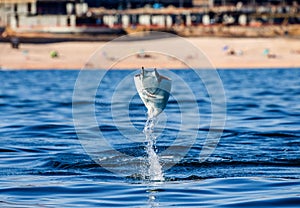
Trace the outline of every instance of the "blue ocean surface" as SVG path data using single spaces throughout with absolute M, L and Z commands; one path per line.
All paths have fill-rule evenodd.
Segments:
M 146 143 L 142 133 L 146 120 L 146 110 L 135 89 L 132 75 L 140 72 L 132 70 L 116 70 L 107 72 L 95 91 L 95 97 L 91 98 L 83 96 L 80 102 L 73 97 L 76 81 L 81 72 L 73 70 L 0 71 L 0 207 L 228 207 L 299 207 L 300 201 L 300 69 L 259 69 L 255 70 L 218 70 L 226 101 L 226 122 L 219 141 L 212 153 L 204 162 L 199 157 L 209 130 L 213 112 L 211 107 L 213 102 L 205 84 L 192 70 L 173 70 L 172 74 L 182 79 L 194 97 L 187 98 L 185 88 L 179 82 L 173 83 L 172 93 L 164 113 L 159 117 L 155 147 L 163 169 L 164 181 L 153 181 L 137 172 L 132 167 L 143 167 L 147 173 L 147 166 L 138 166 L 135 159 L 148 159 L 145 150 Z M 98 125 L 87 130 L 96 136 L 90 138 L 98 149 L 103 141 L 98 139 L 99 132 L 112 149 L 131 157 L 121 158 L 114 157 L 115 152 L 100 149 L 96 158 L 89 154 L 89 149 L 80 138 L 81 133 L 74 124 L 74 108 L 81 109 L 93 102 L 95 119 Z M 173 140 L 184 130 L 183 141 L 165 157 L 159 155 L 175 143 Z M 178 163 L 164 169 L 176 155 L 183 151 L 187 151 Z M 81 83 L 89 93 L 89 79 L 94 79 L 97 73 L 90 71 L 86 83 Z M 196 132 L 197 137 L 191 146 L 185 143 L 189 138 L 184 136 Z M 189 112 L 197 112 L 201 117 L 197 128 Z M 185 115 L 189 116 L 185 126 L 181 127 L 182 121 L 187 119 Z M 188 109 L 182 109 L 180 105 L 187 105 Z M 130 100 L 122 100 L 127 94 Z M 79 122 L 85 122 L 85 114 Z M 131 122 L 127 125 L 126 115 Z M 195 101 L 197 105 L 188 105 Z M 118 174 L 120 170 L 126 175 Z M 128 104 L 124 110 L 124 102 Z M 103 167 L 99 163 L 104 160 Z M 118 126 L 126 125 L 123 129 Z

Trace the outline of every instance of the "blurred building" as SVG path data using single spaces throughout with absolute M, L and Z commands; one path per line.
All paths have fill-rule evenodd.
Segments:
M 281 5 L 285 4 L 287 5 L 291 5 L 298 1 L 292 0 L 211 0 L 211 5 L 216 6 L 221 6 L 238 5 L 236 4 L 241 3 L 244 5 L 252 5 L 256 6 L 261 5 Z M 194 0 L 196 1 L 198 0 Z
M 146 7 L 154 7 L 152 6 L 158 4 L 164 7 L 172 6 L 177 7 L 183 7 L 187 8 L 196 7 L 204 7 L 223 6 L 227 6 L 238 5 L 236 4 L 241 3 L 244 5 L 277 5 L 281 4 L 292 5 L 293 3 L 299 1 L 291 0 L 108 0 L 85 0 L 86 3 L 88 3 L 89 7 L 102 7 L 112 9 L 119 9 L 121 10 L 126 9 L 130 9 Z
M 74 15 L 82 13 L 87 11 L 87 5 L 75 0 L 0 0 L 0 21 L 2 25 L 5 25 L 13 29 L 21 27 L 31 27 L 47 25 L 56 26 L 63 26 L 70 25 L 74 24 Z
M 158 4 L 164 7 L 172 6 L 177 7 L 186 7 L 188 8 L 193 6 L 193 0 L 108 0 L 86 0 L 84 1 L 88 3 L 89 7 L 101 7 L 113 9 L 129 9 L 145 7 L 150 7 L 156 4 Z
M 1 24 L 11 28 L 11 29 L 15 29 L 19 28 L 26 29 L 45 26 L 75 26 L 76 17 L 83 14 L 87 12 L 88 8 L 87 4 L 77 0 L 0 0 L 0 20 Z
M 9 31 L 29 33 L 33 32 L 52 33 L 67 33 L 71 34 L 90 33 L 118 33 L 124 30 L 129 31 L 160 30 L 171 31 L 175 28 L 182 30 L 186 27 L 192 27 L 216 25 L 230 26 L 235 25 L 275 25 L 300 24 L 299 6 L 296 1 L 287 0 L 283 1 L 271 0 L 264 1 L 258 0 L 158 0 L 112 0 L 108 1 L 100 0 L 15 0 L 0 0 L 0 26 L 5 26 Z

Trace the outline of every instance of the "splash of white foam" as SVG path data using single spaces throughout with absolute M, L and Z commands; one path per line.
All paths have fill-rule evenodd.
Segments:
M 148 173 L 149 179 L 152 181 L 163 181 L 164 179 L 162 168 L 162 167 L 159 162 L 159 158 L 155 150 L 155 142 L 156 138 L 154 134 L 154 129 L 156 122 L 157 118 L 149 115 L 144 128 L 144 131 L 143 131 L 146 137 L 146 141 L 147 143 L 146 147 L 146 151 L 148 155 L 148 166 L 149 164 Z

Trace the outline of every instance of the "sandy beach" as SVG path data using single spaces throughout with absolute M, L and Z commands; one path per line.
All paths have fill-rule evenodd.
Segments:
M 214 38 L 204 37 L 202 38 L 187 38 L 185 39 L 198 47 L 207 57 L 210 61 L 212 65 L 218 68 L 234 69 L 239 68 L 289 68 L 300 67 L 300 40 L 292 38 Z M 20 44 L 19 49 L 13 49 L 10 43 L 0 43 L 0 69 L 4 70 L 15 69 L 80 69 L 86 64 L 93 53 L 97 50 L 104 46 L 107 42 L 64 42 L 60 43 L 38 44 Z M 157 54 L 149 54 L 149 57 L 130 56 L 125 60 L 116 64 L 114 68 L 126 69 L 135 68 L 140 68 L 141 66 L 154 65 L 160 68 L 186 68 L 183 63 L 173 58 Z M 53 58 L 50 54 L 55 50 L 59 56 Z M 130 47 L 131 42 L 126 42 L 127 46 Z M 164 44 L 164 39 L 161 39 L 161 44 Z

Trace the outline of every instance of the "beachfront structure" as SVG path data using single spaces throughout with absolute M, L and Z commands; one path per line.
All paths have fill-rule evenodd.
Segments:
M 0 0 L 0 26 L 6 26 L 9 24 L 17 24 L 16 21 L 16 15 L 18 20 L 18 14 L 22 14 L 20 13 L 31 15 L 35 14 L 36 10 L 35 5 L 36 0 Z
M 239 3 L 241 3 L 245 5 L 259 6 L 262 5 L 291 5 L 300 1 L 295 0 L 212 0 L 212 6 L 221 6 L 236 5 Z
M 110 27 L 121 27 L 129 29 L 139 27 L 143 30 L 148 30 L 165 29 L 169 30 L 177 26 L 198 26 L 205 25 L 203 26 L 216 25 L 241 25 L 243 26 L 251 24 L 252 26 L 262 24 L 277 24 L 300 23 L 300 16 L 298 7 L 287 6 L 285 7 L 241 7 L 238 5 L 234 6 L 209 8 L 205 7 L 201 8 L 179 8 L 175 9 L 171 7 L 161 9 L 145 8 L 126 10 L 109 10 L 98 8 L 91 8 L 90 10 L 91 18 L 98 19 L 98 21 Z
M 85 2 L 87 2 L 90 7 L 103 7 L 111 9 L 121 9 L 119 10 L 130 9 L 139 8 L 153 6 L 157 8 L 164 7 L 172 6 L 177 7 L 184 7 L 189 8 L 193 6 L 193 0 L 108 0 L 85 0 Z
M 48 30 L 63 29 L 67 27 L 72 27 L 76 26 L 76 17 L 84 14 L 87 12 L 88 8 L 87 4 L 80 1 L 74 0 L 0 0 L 0 21 L 2 25 L 8 27 L 12 30 L 21 31 L 33 31 L 37 29 L 46 30 L 43 32 L 48 32 Z
M 125 28 L 128 31 L 139 27 L 140 30 L 172 30 L 173 27 L 180 26 L 195 26 L 202 25 L 206 26 L 213 25 L 246 25 L 275 24 L 300 23 L 299 8 L 297 1 L 291 0 L 285 0 L 281 1 L 277 0 L 200 0 L 184 1 L 185 4 L 178 0 L 156 0 L 150 1 L 138 0 L 127 0 L 129 1 L 117 0 L 106 1 L 102 0 L 86 0 L 90 8 L 90 23 L 95 24 L 100 22 L 112 28 L 119 27 Z M 123 6 L 125 2 L 130 4 L 130 7 L 136 9 L 129 9 Z M 156 8 L 154 4 L 160 3 L 162 8 Z M 183 6 L 192 7 L 190 8 L 174 8 Z M 107 8 L 115 8 L 108 10 Z
M 88 3 L 89 7 L 97 8 L 102 7 L 109 9 L 117 9 L 121 10 L 148 7 L 152 7 L 156 8 L 172 6 L 179 8 L 203 7 L 224 6 L 229 6 L 236 5 L 241 3 L 244 5 L 266 5 L 271 4 L 275 5 L 282 4 L 292 5 L 295 0 L 108 0 L 84 0 Z
M 121 10 L 121 9 L 89 8 L 88 2 L 81 0 L 0 0 L 0 24 L 7 27 L 5 35 L 12 36 L 18 33 L 35 33 L 40 33 L 81 34 L 85 33 L 89 34 L 118 33 L 131 32 L 152 30 L 169 31 L 179 33 L 183 31 L 187 28 L 192 31 L 202 26 L 219 25 L 224 26 L 241 25 L 260 26 L 264 24 L 277 24 L 300 23 L 299 7 L 295 2 L 292 6 L 286 5 L 274 6 L 245 6 L 247 2 L 257 3 L 259 0 L 241 0 L 240 3 L 234 4 L 238 1 L 228 0 L 219 1 L 213 0 L 194 0 L 191 2 L 199 6 L 192 8 L 176 8 L 172 6 L 161 8 L 155 8 L 147 6 L 142 8 Z M 234 3 L 230 6 L 212 7 L 212 5 L 220 3 L 222 5 L 229 2 Z M 156 0 L 154 2 L 164 2 Z M 123 1 L 126 2 L 134 2 L 132 1 Z M 286 0 L 286 4 L 290 2 Z

